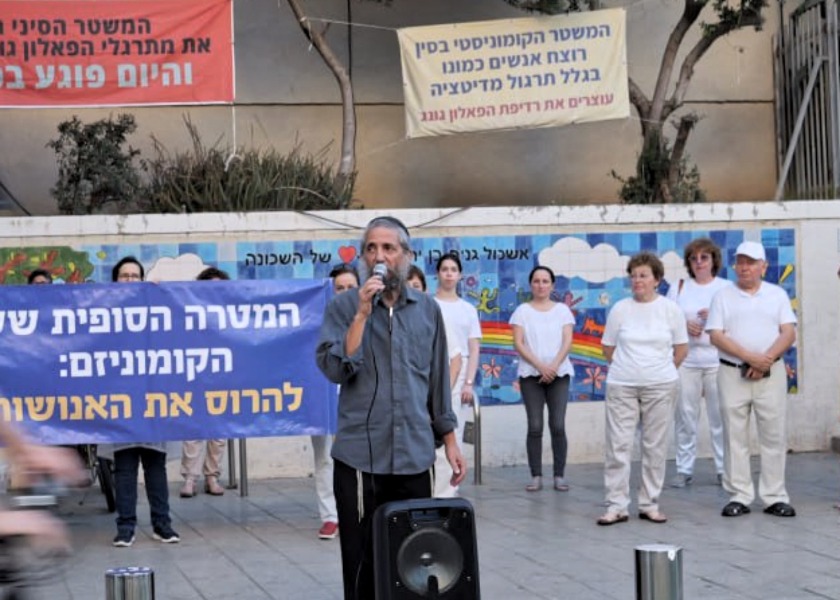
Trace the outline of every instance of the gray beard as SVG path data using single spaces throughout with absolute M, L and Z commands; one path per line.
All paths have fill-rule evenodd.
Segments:
M 396 272 L 388 267 L 388 272 L 383 282 L 385 285 L 385 291 L 399 290 L 404 285 L 408 278 L 408 271 L 410 266 L 407 260 L 404 260 L 398 268 Z M 360 261 L 357 268 L 360 281 L 365 282 L 371 275 L 371 269 L 364 261 Z

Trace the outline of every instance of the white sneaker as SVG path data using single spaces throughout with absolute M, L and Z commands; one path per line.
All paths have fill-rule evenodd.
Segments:
M 693 476 L 688 474 L 679 473 L 671 479 L 670 483 L 670 487 L 677 488 L 683 488 L 691 485 L 693 481 Z
M 129 547 L 133 545 L 135 538 L 134 531 L 130 529 L 120 529 L 117 534 L 113 540 L 113 546 L 118 547 Z
M 153 527 L 153 538 L 165 544 L 176 543 L 180 542 L 180 536 L 169 526 Z

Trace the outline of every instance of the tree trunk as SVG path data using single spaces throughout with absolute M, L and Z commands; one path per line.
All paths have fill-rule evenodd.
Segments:
M 670 189 L 675 189 L 679 181 L 680 169 L 682 165 L 687 140 L 691 131 L 699 119 L 695 114 L 682 116 L 679 122 L 677 134 L 669 160 L 669 164 L 667 181 Z
M 314 24 L 305 15 L 299 0 L 287 0 L 303 32 L 319 53 L 336 79 L 341 93 L 343 126 L 342 132 L 341 154 L 337 171 L 335 190 L 337 195 L 342 194 L 353 181 L 356 161 L 355 154 L 356 120 L 354 98 L 352 82 L 345 68 L 327 41 L 323 30 L 316 29 Z
M 661 129 L 661 124 L 649 123 L 646 134 L 644 138 L 642 150 L 637 160 L 637 176 L 644 184 L 644 189 L 648 191 L 643 203 L 668 203 L 672 201 L 672 196 L 668 184 L 668 176 L 670 163 L 669 154 Z

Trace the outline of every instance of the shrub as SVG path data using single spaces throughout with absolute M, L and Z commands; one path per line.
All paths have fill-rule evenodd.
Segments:
M 705 194 L 700 186 L 700 175 L 696 164 L 689 167 L 686 156 L 680 157 L 674 185 L 668 185 L 668 175 L 673 158 L 667 140 L 663 140 L 661 144 L 657 143 L 646 144 L 641 155 L 637 159 L 636 174 L 625 179 L 612 170 L 611 175 L 622 184 L 618 195 L 624 204 L 641 204 L 662 203 L 664 194 L 660 186 L 666 186 L 670 201 L 674 203 L 686 203 L 705 202 Z
M 205 145 L 197 129 L 189 120 L 184 119 L 192 142 L 192 151 L 171 153 L 157 139 L 153 138 L 156 157 L 142 162 L 149 179 L 140 207 L 143 212 L 240 212 L 270 210 L 311 210 L 348 208 L 352 202 L 353 179 L 346 184 L 339 183 L 331 168 L 326 162 L 326 148 L 315 156 L 302 153 L 299 144 L 289 153 L 284 155 L 273 149 L 261 150 L 238 148 L 232 153 L 229 148 L 220 149 L 218 140 L 211 148 Z
M 106 213 L 124 213 L 136 210 L 136 201 L 141 185 L 137 170 L 132 161 L 140 152 L 130 147 L 125 150 L 126 138 L 136 130 L 134 115 L 122 114 L 115 119 L 111 117 L 85 125 L 75 115 L 71 120 L 60 123 L 58 127 L 59 136 L 46 145 L 56 152 L 59 170 L 58 180 L 50 194 L 57 200 L 59 213 L 71 215 Z
M 245 212 L 250 211 L 343 209 L 351 207 L 355 173 L 349 178 L 337 176 L 326 160 L 328 147 L 314 155 L 304 154 L 299 143 L 286 155 L 272 149 L 264 150 L 220 148 L 219 140 L 209 148 L 205 145 L 197 129 L 187 117 L 185 123 L 193 145 L 190 151 L 171 153 L 153 136 L 155 158 L 140 160 L 140 170 L 133 164 L 140 151 L 126 146 L 126 138 L 137 129 L 133 115 L 123 114 L 84 125 L 76 116 L 58 125 L 59 137 L 46 145 L 57 153 L 59 179 L 52 191 L 61 214 L 208 212 Z

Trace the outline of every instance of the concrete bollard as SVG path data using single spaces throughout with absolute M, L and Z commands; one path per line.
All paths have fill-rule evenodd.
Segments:
M 147 567 L 121 567 L 109 569 L 105 572 L 105 582 L 106 600 L 155 600 L 154 579 L 154 571 Z
M 682 569 L 682 548 L 677 546 L 661 544 L 648 544 L 635 547 L 636 600 L 683 600 Z

